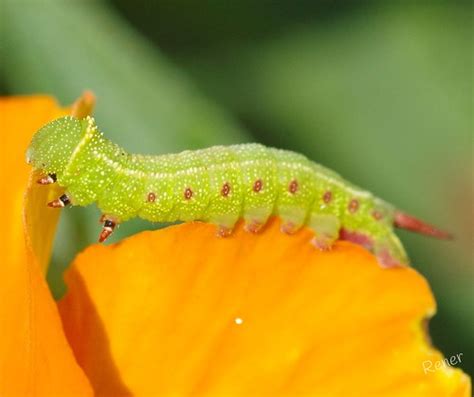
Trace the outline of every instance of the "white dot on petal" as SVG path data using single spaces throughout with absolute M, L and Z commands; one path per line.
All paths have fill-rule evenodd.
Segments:
M 243 319 L 239 317 L 238 317 L 234 319 L 235 324 L 239 325 L 243 324 Z

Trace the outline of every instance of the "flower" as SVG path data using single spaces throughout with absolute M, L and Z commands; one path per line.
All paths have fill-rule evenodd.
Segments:
M 3 224 L 1 231 L 3 258 L 0 269 L 0 396 L 49 396 L 53 395 L 88 396 L 93 394 L 89 381 L 77 363 L 63 331 L 57 307 L 48 289 L 44 275 L 50 253 L 54 231 L 59 214 L 41 205 L 56 194 L 57 187 L 40 189 L 29 176 L 30 170 L 25 161 L 25 150 L 35 130 L 52 119 L 66 114 L 69 109 L 61 109 L 52 98 L 42 96 L 5 98 L 0 101 L 2 139 L 1 152 Z M 25 190 L 28 184 L 28 194 L 24 200 Z
M 470 379 L 460 370 L 446 365 L 427 369 L 427 362 L 442 362 L 444 356 L 429 345 L 423 322 L 435 313 L 435 303 L 427 281 L 412 268 L 381 269 L 372 255 L 360 247 L 347 242 L 338 242 L 331 252 L 318 252 L 309 243 L 310 233 L 307 229 L 291 237 L 279 233 L 279 220 L 273 219 L 259 235 L 245 233 L 240 226 L 231 238 L 217 239 L 213 226 L 201 223 L 187 223 L 152 232 L 143 232 L 114 245 L 92 245 L 78 256 L 66 274 L 68 293 L 57 303 L 53 301 L 44 279 L 44 270 L 48 260 L 58 212 L 44 206 L 48 199 L 58 195 L 57 187 L 37 186 L 31 176 L 25 202 L 22 197 L 28 178 L 28 169 L 23 160 L 23 153 L 33 132 L 42 124 L 64 113 L 50 97 L 26 97 L 1 100 L 0 107 L 8 137 L 2 148 L 2 168 L 11 174 L 3 175 L 6 221 L 2 233 L 7 260 L 0 268 L 0 315 L 2 331 L 0 342 L 0 395 L 69 396 L 153 396 L 182 395 L 229 396 L 284 396 L 301 395 L 324 396 L 470 396 Z

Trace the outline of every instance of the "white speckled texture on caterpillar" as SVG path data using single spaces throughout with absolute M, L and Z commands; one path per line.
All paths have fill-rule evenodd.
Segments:
M 58 207 L 71 203 L 83 206 L 96 203 L 104 215 L 105 221 L 101 241 L 109 236 L 116 224 L 137 216 L 154 222 L 203 220 L 217 224 L 221 236 L 229 234 L 238 220 L 244 217 L 247 230 L 257 232 L 273 214 L 283 219 L 282 231 L 292 234 L 305 225 L 315 231 L 314 245 L 321 249 L 328 249 L 337 238 L 341 237 L 355 242 L 373 250 L 383 265 L 406 264 L 408 260 L 401 244 L 393 231 L 394 220 L 404 228 L 411 220 L 421 223 L 414 230 L 444 238 L 440 231 L 395 210 L 392 206 L 344 180 L 338 174 L 321 166 L 294 152 L 265 147 L 259 144 L 245 144 L 230 146 L 217 146 L 205 149 L 157 156 L 130 154 L 104 137 L 91 117 L 80 120 L 72 117 L 64 117 L 48 124 L 36 133 L 28 149 L 27 157 L 34 167 L 54 176 L 54 180 L 66 188 L 66 194 L 55 202 Z

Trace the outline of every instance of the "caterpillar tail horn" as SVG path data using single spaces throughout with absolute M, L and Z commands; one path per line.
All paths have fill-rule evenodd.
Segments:
M 394 226 L 422 234 L 434 237 L 441 239 L 451 239 L 452 235 L 449 233 L 424 222 L 423 221 L 412 216 L 397 210 L 395 213 L 394 222 Z

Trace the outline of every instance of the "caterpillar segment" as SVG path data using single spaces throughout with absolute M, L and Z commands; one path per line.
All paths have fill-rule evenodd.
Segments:
M 43 185 L 57 183 L 66 189 L 66 193 L 47 205 L 57 208 L 73 205 L 85 206 L 95 202 L 103 214 L 99 241 L 103 242 L 111 235 L 118 224 L 136 216 L 154 222 L 162 222 L 202 220 L 217 225 L 217 236 L 224 237 L 230 235 L 236 223 L 243 218 L 247 232 L 258 233 L 272 215 L 282 218 L 281 232 L 293 234 L 305 225 L 314 231 L 313 245 L 322 250 L 329 250 L 337 239 L 352 241 L 373 252 L 382 266 L 408 265 L 408 257 L 393 230 L 394 226 L 403 228 L 440 238 L 448 238 L 448 234 L 411 216 L 396 210 L 393 206 L 344 180 L 336 173 L 294 152 L 265 147 L 259 144 L 246 144 L 230 146 L 218 146 L 200 150 L 157 156 L 130 154 L 104 137 L 91 117 L 80 119 L 68 116 L 48 123 L 35 134 L 27 151 L 27 161 L 46 174 L 37 182 Z

